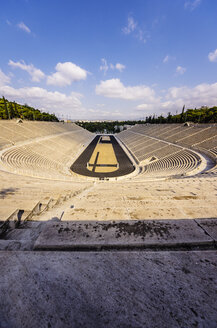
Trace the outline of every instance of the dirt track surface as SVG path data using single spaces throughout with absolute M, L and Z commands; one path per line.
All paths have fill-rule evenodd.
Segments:
M 88 163 L 95 148 L 99 140 L 100 136 L 101 135 L 97 135 L 94 139 L 87 147 L 84 151 L 73 164 L 71 167 L 71 170 L 76 173 L 81 175 L 93 177 L 103 178 L 116 177 L 125 175 L 130 173 L 134 171 L 134 167 L 130 160 L 117 141 L 114 136 L 110 136 L 110 138 L 119 166 L 118 170 L 111 172 L 94 172 L 87 169 L 87 163 Z

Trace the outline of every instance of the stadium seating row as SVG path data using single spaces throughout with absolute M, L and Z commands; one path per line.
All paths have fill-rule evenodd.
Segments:
M 43 177 L 53 177 L 57 178 L 72 177 L 69 169 L 73 161 L 84 148 L 94 138 L 93 134 L 72 123 L 34 122 L 25 121 L 21 123 L 14 121 L 1 121 L 0 126 L 1 131 L 0 140 L 1 160 L 5 168 L 11 171 L 19 173 Z M 199 166 L 201 161 L 199 156 L 189 149 L 193 149 L 208 153 L 213 158 L 217 158 L 217 127 L 214 125 L 208 125 L 184 126 L 180 124 L 164 124 L 160 125 L 152 124 L 147 125 L 136 125 L 129 129 L 121 132 L 117 136 L 126 146 L 130 152 L 135 158 L 142 169 L 142 176 L 165 176 L 177 174 L 184 174 L 193 171 Z M 212 172 L 217 169 L 212 168 Z
M 3 120 L 5 121 L 0 121 L 1 136 L 0 137 L 0 149 L 2 149 L 9 145 L 13 145 L 17 143 L 32 139 L 58 134 L 66 132 L 78 131 L 80 128 L 76 124 L 70 123 L 61 123 L 30 121 L 22 121 L 22 123 L 17 123 L 13 120 L 9 121 Z
M 74 124 L 49 123 L 43 122 L 38 125 L 36 122 L 26 122 L 18 124 L 6 121 L 6 124 L 2 124 L 4 128 L 4 133 L 7 132 L 7 137 L 14 146 L 10 147 L 2 152 L 1 161 L 5 168 L 13 172 L 35 176 L 61 178 L 67 176 L 72 177 L 69 168 L 73 161 L 73 159 L 80 150 L 83 149 L 84 145 L 88 144 L 93 137 L 91 133 Z
M 148 124 L 146 125 L 136 125 L 129 129 L 118 134 L 118 138 L 122 141 L 143 167 L 143 175 L 151 176 L 164 175 L 183 174 L 194 170 L 200 163 L 200 159 L 196 153 L 190 151 L 190 149 L 194 149 L 197 151 L 205 152 L 217 158 L 217 126 L 213 125 L 196 125 L 186 126 L 179 124 L 164 124 L 160 125 L 154 124 Z M 212 172 L 216 170 L 217 172 L 217 167 L 211 170 Z
M 154 124 L 152 125 L 143 125 L 139 126 L 137 125 L 128 131 L 133 132 L 140 133 L 149 136 L 157 138 L 161 140 L 181 145 L 190 146 L 198 145 L 206 140 L 209 140 L 213 138 L 216 138 L 217 134 L 217 126 L 213 125 L 207 125 L 209 126 L 204 125 L 186 126 L 175 124 L 171 125 L 167 124 L 158 125 Z
M 145 170 L 143 174 L 147 174 L 150 176 L 159 176 L 157 175 L 163 176 L 161 175 L 166 176 L 171 175 L 171 173 L 174 175 L 181 174 L 185 174 L 189 172 L 194 170 L 198 165 L 201 159 L 194 154 L 189 151 L 185 150 L 180 150 L 178 153 L 170 155 L 161 159 L 150 164 L 145 166 Z

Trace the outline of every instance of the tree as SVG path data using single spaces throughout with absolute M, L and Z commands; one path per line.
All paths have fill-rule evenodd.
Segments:
M 16 102 L 14 100 L 14 111 L 15 117 L 20 117 L 18 111 Z
M 168 112 L 167 121 L 167 123 L 171 123 L 172 119 L 172 117 L 171 112 Z
M 10 119 L 13 119 L 15 116 L 14 107 L 13 109 L 13 105 L 10 101 L 8 108 L 10 114 L 8 115 L 10 115 Z
M 5 112 L 5 117 L 6 119 L 10 119 L 10 116 L 9 111 L 7 106 L 7 102 L 4 96 L 3 97 L 4 106 Z
M 180 119 L 180 123 L 184 122 L 183 121 L 184 116 L 185 104 L 182 109 L 182 111 Z

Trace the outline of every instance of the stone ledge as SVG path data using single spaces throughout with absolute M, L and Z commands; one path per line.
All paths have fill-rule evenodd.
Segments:
M 157 247 L 172 247 L 214 245 L 214 239 L 202 229 L 195 220 L 185 220 L 155 220 L 133 221 L 82 221 L 47 222 L 44 226 L 41 233 L 35 243 L 34 250 L 70 250 L 82 248 L 88 249 L 103 248 L 132 248 L 140 247 L 144 248 Z
M 216 244 L 217 242 L 217 219 L 215 218 L 211 218 L 209 219 L 197 219 L 195 220 L 204 230 L 215 242 Z

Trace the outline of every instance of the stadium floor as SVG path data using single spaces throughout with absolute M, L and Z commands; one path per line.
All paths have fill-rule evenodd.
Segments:
M 125 152 L 117 141 L 115 137 L 111 135 L 107 136 L 107 140 L 103 140 L 103 135 L 97 135 L 78 158 L 71 167 L 72 171 L 78 174 L 91 177 L 105 178 L 122 176 L 134 172 L 135 168 Z

